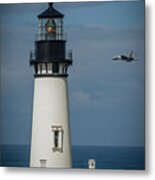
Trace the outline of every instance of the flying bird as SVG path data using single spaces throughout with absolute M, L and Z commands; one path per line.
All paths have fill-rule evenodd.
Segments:
M 112 60 L 117 60 L 129 62 L 137 60 L 136 59 L 134 51 L 131 51 L 131 53 L 130 51 L 128 55 L 118 55 L 113 57 Z

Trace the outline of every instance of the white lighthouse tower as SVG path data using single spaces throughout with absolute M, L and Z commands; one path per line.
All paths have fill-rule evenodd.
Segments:
M 31 143 L 30 166 L 33 167 L 42 167 L 65 168 L 72 168 L 71 149 L 69 119 L 68 99 L 67 80 L 68 75 L 67 72 L 68 67 L 72 64 L 72 55 L 70 52 L 69 58 L 66 58 L 66 50 L 65 46 L 66 40 L 64 39 L 63 28 L 63 17 L 65 16 L 53 8 L 53 3 L 49 3 L 49 8 L 38 16 L 39 22 L 39 28 L 37 40 L 35 42 L 35 52 L 30 54 L 30 63 L 34 68 L 35 72 L 34 77 L 34 95 L 33 110 L 32 133 Z

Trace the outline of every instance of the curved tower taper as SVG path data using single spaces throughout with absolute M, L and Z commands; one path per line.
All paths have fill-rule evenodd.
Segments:
M 30 63 L 34 68 L 35 73 L 34 76 L 34 94 L 33 111 L 32 132 L 31 143 L 30 166 L 33 167 L 43 167 L 66 168 L 72 168 L 71 149 L 69 119 L 68 97 L 67 80 L 68 75 L 67 70 L 70 65 L 72 65 L 72 52 L 69 52 L 67 59 L 66 56 L 66 47 L 65 49 L 66 41 L 64 36 L 63 27 L 63 19 L 64 15 L 59 12 L 53 7 L 53 3 L 49 3 L 49 8 L 39 15 L 38 14 L 39 23 L 38 36 L 35 42 L 35 51 L 30 53 Z

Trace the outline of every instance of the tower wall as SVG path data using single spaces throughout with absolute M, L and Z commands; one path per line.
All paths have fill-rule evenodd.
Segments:
M 35 78 L 34 91 L 33 114 L 32 135 L 31 144 L 30 167 L 43 167 L 64 168 L 72 168 L 71 155 L 70 133 L 69 122 L 68 96 L 67 83 L 67 77 L 43 77 L 39 78 Z
M 35 42 L 36 54 L 36 59 L 38 60 L 51 62 L 58 61 L 56 62 L 61 62 L 63 60 L 64 62 L 65 56 L 65 41 L 61 40 L 54 40 L 52 41 L 46 40 L 42 41 L 37 41 Z

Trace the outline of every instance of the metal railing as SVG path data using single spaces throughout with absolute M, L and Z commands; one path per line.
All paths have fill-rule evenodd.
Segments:
M 66 59 L 72 60 L 73 58 L 73 56 L 72 49 L 67 49 L 66 54 Z
M 41 34 L 36 34 L 35 37 L 36 40 L 66 40 L 66 34 L 62 33 L 49 34 L 43 33 Z
M 36 55 L 34 50 L 31 50 L 29 55 L 30 59 L 30 61 L 35 60 L 36 59 Z

